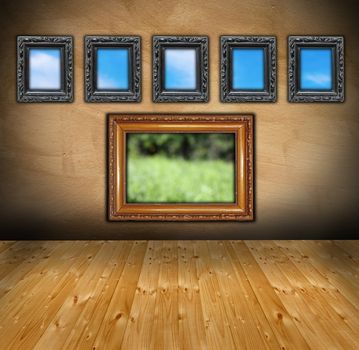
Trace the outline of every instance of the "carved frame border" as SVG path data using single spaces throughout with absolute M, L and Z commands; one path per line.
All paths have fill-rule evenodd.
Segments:
M 221 86 L 220 87 L 220 98 L 222 102 L 276 102 L 277 86 L 276 80 L 277 74 L 277 50 L 276 37 L 272 36 L 221 36 L 220 39 L 221 58 L 220 77 Z M 265 49 L 265 89 L 256 91 L 248 90 L 236 90 L 231 88 L 232 64 L 232 49 L 238 47 L 256 47 Z
M 205 115 L 189 114 L 109 114 L 108 119 L 108 172 L 108 220 L 113 221 L 250 221 L 254 220 L 253 180 L 253 116 L 237 114 L 209 114 Z M 226 205 L 204 204 L 147 204 L 137 205 L 125 203 L 125 188 L 120 186 L 125 186 L 125 157 L 120 153 L 125 151 L 125 143 L 124 130 L 141 130 L 145 127 L 158 131 L 159 125 L 164 125 L 166 132 L 187 129 L 189 133 L 202 125 L 207 130 L 229 130 L 238 129 L 236 136 L 236 168 L 241 171 L 236 173 L 237 188 L 236 193 L 236 203 Z M 243 150 L 238 153 L 238 149 Z
M 101 36 L 89 35 L 85 37 L 85 102 L 141 102 L 141 38 L 138 36 Z M 130 61 L 129 65 L 130 71 L 129 83 L 130 87 L 128 90 L 124 91 L 96 90 L 96 49 L 99 47 L 118 47 L 129 48 L 130 52 Z
M 152 74 L 153 80 L 153 102 L 208 102 L 209 94 L 209 69 L 208 54 L 209 40 L 207 36 L 153 36 L 153 70 Z M 174 91 L 166 91 L 163 86 L 163 73 L 162 50 L 166 47 L 195 47 L 199 52 L 199 59 L 196 66 L 197 70 L 198 83 L 196 91 L 184 91 L 180 90 Z
M 344 49 L 344 36 L 288 36 L 288 102 L 344 102 Z M 328 91 L 306 90 L 299 90 L 299 49 L 302 47 L 329 47 L 335 50 L 333 67 L 334 73 L 334 85 L 333 89 Z
M 73 40 L 72 36 L 22 36 L 17 36 L 17 101 L 24 103 L 53 102 L 73 102 Z M 61 59 L 62 69 L 62 89 L 53 91 L 49 90 L 40 90 L 32 91 L 28 89 L 28 54 L 27 52 L 30 47 L 53 47 L 60 47 L 62 51 Z

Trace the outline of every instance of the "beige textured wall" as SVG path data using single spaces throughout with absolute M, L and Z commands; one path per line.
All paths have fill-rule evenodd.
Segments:
M 9 238 L 23 237 L 52 238 L 209 238 L 340 237 L 353 233 L 358 224 L 359 185 L 358 165 L 359 135 L 358 131 L 359 49 L 357 12 L 354 8 L 355 1 L 309 0 L 165 0 L 100 0 L 38 0 L 26 1 L 1 1 L 0 132 L 0 189 L 2 236 Z M 256 115 L 255 153 L 256 165 L 256 221 L 251 223 L 111 223 L 106 221 L 106 114 L 110 112 L 250 112 Z M 83 38 L 84 34 L 136 34 L 142 36 L 143 80 L 143 98 L 140 104 L 90 104 L 84 102 L 83 69 Z M 20 34 L 69 34 L 74 36 L 75 48 L 75 101 L 70 104 L 16 104 L 16 36 Z M 346 66 L 346 102 L 342 104 L 288 104 L 287 99 L 287 37 L 291 34 L 336 34 L 345 36 Z M 151 37 L 156 34 L 208 35 L 210 39 L 210 102 L 198 104 L 155 104 L 151 102 Z M 219 36 L 223 34 L 276 35 L 278 40 L 278 102 L 263 104 L 223 104 L 219 102 Z

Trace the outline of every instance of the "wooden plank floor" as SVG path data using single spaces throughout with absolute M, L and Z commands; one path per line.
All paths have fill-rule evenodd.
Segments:
M 359 241 L 63 241 L 24 241 L 18 242 L 0 241 L 0 349 L 187 349 L 296 349 L 359 349 Z

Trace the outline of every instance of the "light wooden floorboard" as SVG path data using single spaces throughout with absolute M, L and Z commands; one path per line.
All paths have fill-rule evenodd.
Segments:
M 0 349 L 89 349 L 93 350 L 104 349 L 259 349 L 302 350 L 359 349 L 359 245 L 356 241 L 63 241 L 5 241 L 0 243 Z

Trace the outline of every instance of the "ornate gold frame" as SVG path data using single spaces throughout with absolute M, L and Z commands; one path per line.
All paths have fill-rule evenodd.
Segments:
M 249 221 L 254 219 L 253 210 L 253 116 L 236 114 L 148 114 L 110 114 L 108 119 L 109 151 L 109 207 L 108 216 L 111 221 L 236 221 Z M 126 203 L 126 132 L 162 132 L 230 132 L 236 135 L 236 146 L 235 158 L 236 180 L 235 203 L 217 204 L 198 203 L 182 204 L 178 203 L 152 204 L 140 204 Z

